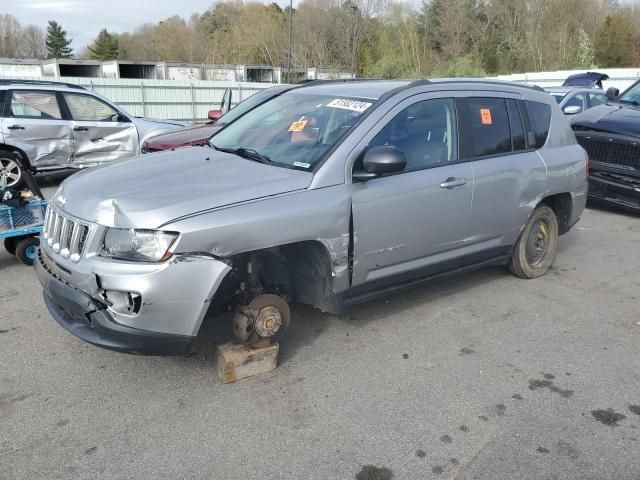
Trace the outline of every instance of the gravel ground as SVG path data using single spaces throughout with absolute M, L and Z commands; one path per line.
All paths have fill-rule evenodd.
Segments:
M 1 250 L 0 265 L 0 479 L 378 479 L 640 479 L 640 360 L 638 356 L 640 277 L 640 218 L 613 210 L 588 208 L 581 222 L 561 240 L 557 260 L 547 276 L 531 281 L 518 280 L 501 269 L 489 269 L 420 287 L 359 306 L 343 317 L 328 316 L 304 307 L 294 307 L 291 329 L 281 348 L 280 366 L 272 372 L 224 386 L 217 383 L 213 345 L 205 334 L 195 355 L 184 357 L 139 357 L 107 351 L 86 344 L 64 331 L 48 316 L 34 272 Z M 43 179 L 50 196 L 60 178 Z

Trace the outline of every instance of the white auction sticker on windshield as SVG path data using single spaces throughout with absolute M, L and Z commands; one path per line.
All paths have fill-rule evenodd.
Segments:
M 305 168 L 309 168 L 310 166 L 310 164 L 309 163 L 299 162 L 297 161 L 292 164 L 295 166 Z
M 326 105 L 327 107 L 336 108 L 359 112 L 363 112 L 370 107 L 373 103 L 366 102 L 347 99 L 335 99 Z

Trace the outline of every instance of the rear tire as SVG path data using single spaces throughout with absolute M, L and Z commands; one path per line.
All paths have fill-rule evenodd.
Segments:
M 21 239 L 17 242 L 16 251 L 16 256 L 20 262 L 26 265 L 32 266 L 36 257 L 38 248 L 40 243 L 38 238 L 34 237 L 29 237 Z
M 9 254 L 14 255 L 16 254 L 16 238 L 11 237 L 13 238 L 5 238 L 4 241 L 4 246 L 6 250 Z
M 553 210 L 546 205 L 541 205 L 535 209 L 519 238 L 515 246 L 509 266 L 511 272 L 519 278 L 528 279 L 540 277 L 546 273 L 555 259 L 558 240 L 558 225 L 557 218 Z
M 4 186 L 7 188 L 11 188 L 20 189 L 24 187 L 25 183 L 24 175 L 22 169 L 16 160 L 13 152 L 6 150 L 0 150 L 0 186 Z

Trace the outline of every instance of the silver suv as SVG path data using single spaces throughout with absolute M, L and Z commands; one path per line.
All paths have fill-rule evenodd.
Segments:
M 187 126 L 188 123 L 159 120 L 150 120 L 134 117 L 99 95 L 76 85 L 56 82 L 20 80 L 0 80 L 0 185 L 19 188 L 25 182 L 19 162 L 15 162 L 15 153 L 19 154 L 33 172 L 93 166 L 105 162 L 138 155 L 142 144 L 147 138 Z
M 509 83 L 461 79 L 423 81 L 369 81 L 329 82 L 291 90 L 253 110 L 212 137 L 207 146 L 151 154 L 78 173 L 64 182 L 51 200 L 36 267 L 50 314 L 67 330 L 92 344 L 123 351 L 150 354 L 185 353 L 189 348 L 205 319 L 228 311 L 237 337 L 254 345 L 278 339 L 288 325 L 290 301 L 306 303 L 335 314 L 359 301 L 418 282 L 489 265 L 505 265 L 520 278 L 537 278 L 547 271 L 555 257 L 558 239 L 576 223 L 584 210 L 587 190 L 587 158 L 553 97 L 539 89 Z

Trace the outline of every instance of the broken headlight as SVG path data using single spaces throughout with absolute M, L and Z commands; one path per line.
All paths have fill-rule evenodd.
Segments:
M 100 252 L 101 256 L 124 260 L 143 261 L 163 261 L 169 258 L 172 253 L 171 247 L 174 246 L 179 234 L 175 232 L 170 232 L 151 230 L 109 228 L 105 234 L 102 248 Z

